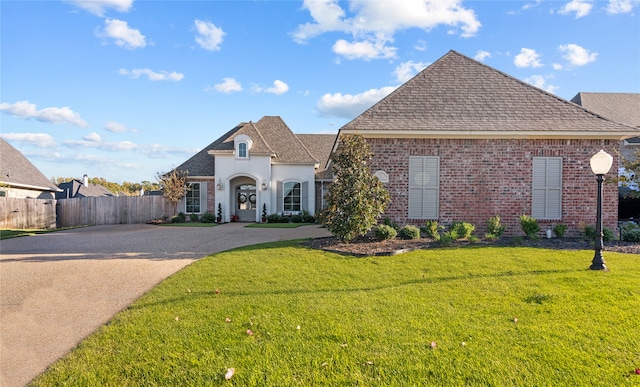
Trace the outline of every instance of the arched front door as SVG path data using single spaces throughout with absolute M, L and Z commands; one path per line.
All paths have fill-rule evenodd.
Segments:
M 235 187 L 236 214 L 241 222 L 255 222 L 256 220 L 257 197 L 256 192 L 256 186 L 253 184 L 242 184 Z

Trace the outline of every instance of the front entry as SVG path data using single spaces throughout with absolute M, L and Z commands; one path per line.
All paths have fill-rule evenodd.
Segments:
M 251 184 L 242 184 L 235 187 L 236 209 L 236 214 L 240 222 L 256 222 L 256 207 L 257 205 L 256 186 Z

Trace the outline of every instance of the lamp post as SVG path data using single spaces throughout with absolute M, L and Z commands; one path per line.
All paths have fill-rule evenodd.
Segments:
M 607 270 L 602 255 L 603 244 L 602 217 L 602 184 L 604 176 L 611 168 L 613 159 L 611 155 L 601 150 L 590 158 L 590 163 L 591 169 L 596 176 L 598 184 L 597 199 L 597 215 L 595 235 L 595 254 L 590 267 L 591 270 Z

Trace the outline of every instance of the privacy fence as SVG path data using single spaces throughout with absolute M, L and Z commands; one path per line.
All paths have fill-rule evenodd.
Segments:
M 56 201 L 52 199 L 31 199 L 4 197 L 0 197 L 0 228 L 15 229 L 47 229 L 56 227 Z
M 126 224 L 147 223 L 149 220 L 173 216 L 173 205 L 163 196 L 118 196 L 116 197 L 94 197 L 57 200 L 57 227 L 68 227 L 86 225 Z

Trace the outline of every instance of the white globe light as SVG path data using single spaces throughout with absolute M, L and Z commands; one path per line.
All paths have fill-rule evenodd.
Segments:
M 613 162 L 613 157 L 609 154 L 601 150 L 590 158 L 590 165 L 592 170 L 594 174 L 599 175 L 603 175 L 609 172 Z

